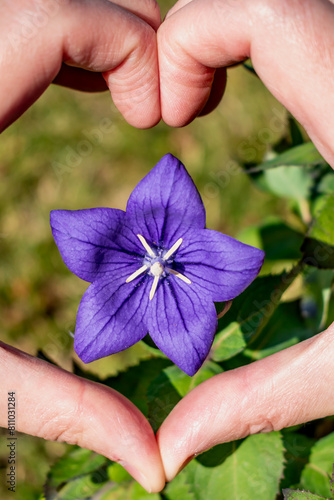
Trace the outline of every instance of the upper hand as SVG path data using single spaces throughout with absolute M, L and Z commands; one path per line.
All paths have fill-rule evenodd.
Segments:
M 173 126 L 183 126 L 201 113 L 206 113 L 217 105 L 223 93 L 225 84 L 225 68 L 250 57 L 257 73 L 270 92 L 291 112 L 304 127 L 320 152 L 329 163 L 334 166 L 333 132 L 334 126 L 334 4 L 328 0 L 248 0 L 179 0 L 158 30 L 158 45 L 162 120 Z
M 156 41 L 156 30 L 160 23 L 160 12 L 155 0 L 118 0 L 111 2 L 107 0 L 89 0 L 82 2 L 75 0 L 18 0 L 14 2 L 3 0 L 0 6 L 1 59 L 0 112 L 0 132 L 18 118 L 47 88 L 53 80 L 70 87 L 88 90 L 104 90 L 109 87 L 115 104 L 128 122 L 141 129 L 155 125 L 160 119 L 159 86 Z

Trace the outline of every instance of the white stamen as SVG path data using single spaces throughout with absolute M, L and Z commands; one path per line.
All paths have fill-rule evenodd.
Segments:
M 155 294 L 159 280 L 159 275 L 156 275 L 154 278 L 152 286 L 150 292 L 149 299 L 152 300 Z
M 128 283 L 132 281 L 138 276 L 144 272 L 150 267 L 145 265 L 144 265 L 132 274 L 126 279 L 126 283 Z
M 169 257 L 175 253 L 175 251 L 179 248 L 183 241 L 183 240 L 181 237 L 167 252 L 163 257 L 163 260 L 167 261 Z
M 156 255 L 149 245 L 143 236 L 139 234 L 137 234 L 137 236 L 145 249 L 150 256 L 152 257 L 156 257 Z
M 166 271 L 174 275 L 183 281 L 188 284 L 191 284 L 191 282 L 187 277 L 180 273 L 170 268 L 166 268 Z

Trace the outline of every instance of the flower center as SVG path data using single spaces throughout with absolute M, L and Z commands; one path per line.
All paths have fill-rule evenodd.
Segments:
M 161 262 L 157 261 L 152 265 L 150 267 L 150 273 L 154 276 L 160 276 L 162 275 L 164 271 L 164 267 Z
M 147 253 L 143 261 L 144 265 L 132 274 L 125 280 L 127 284 L 143 273 L 149 271 L 149 274 L 154 277 L 149 297 L 151 301 L 155 294 L 160 278 L 170 274 L 172 274 L 188 284 L 192 282 L 184 275 L 167 266 L 167 264 L 172 264 L 173 260 L 169 260 L 178 249 L 184 240 L 181 238 L 165 253 L 162 249 L 157 249 L 158 254 L 149 246 L 146 240 L 142 235 L 138 234 L 137 236 Z

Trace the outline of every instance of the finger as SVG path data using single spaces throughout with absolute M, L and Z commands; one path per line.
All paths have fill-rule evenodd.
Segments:
M 230 441 L 261 432 L 269 432 L 334 414 L 334 398 L 329 396 L 333 393 L 334 375 L 334 365 L 332 361 L 334 353 L 334 323 L 327 331 L 297 345 L 249 365 L 223 373 L 210 379 L 193 390 L 175 407 L 162 425 L 157 436 L 161 452 L 167 480 L 171 480 L 193 456 L 217 444 Z
M 334 126 L 334 68 L 333 60 L 334 32 L 334 5 L 327 0 L 307 0 L 303 2 L 286 0 L 261 0 L 245 1 L 223 0 L 194 0 L 187 3 L 170 15 L 158 30 L 158 45 L 160 76 L 161 107 L 163 120 L 173 126 L 182 126 L 197 116 L 209 98 L 215 67 L 225 67 L 250 57 L 258 74 L 270 91 L 303 125 L 325 158 L 334 165 L 332 133 Z
M 148 491 L 160 491 L 164 485 L 164 476 L 159 453 L 154 434 L 147 420 L 133 404 L 120 394 L 105 386 L 88 381 L 4 344 L 0 342 L 0 378 L 2 382 L 0 390 L 0 426 L 7 426 L 7 393 L 14 391 L 17 405 L 16 420 L 16 430 L 50 440 L 64 441 L 92 450 L 120 463 Z
M 174 14 L 179 10 L 192 1 L 193 0 L 178 0 L 168 12 L 165 18 L 169 17 Z
M 156 31 L 161 23 L 161 15 L 159 6 L 156 0 L 112 0 L 112 4 L 113 3 L 122 7 L 135 15 L 140 18 L 148 24 Z
M 141 19 L 127 10 L 105 0 L 92 0 L 84 2 L 58 0 L 54 2 L 50 0 L 32 2 L 28 0 L 21 0 L 15 9 L 6 2 L 0 5 L 0 29 L 4 42 L 2 49 L 0 99 L 3 104 L 0 116 L 0 131 L 13 121 L 39 97 L 60 71 L 63 63 L 89 71 L 103 73 L 115 103 L 128 122 L 135 126 L 142 128 L 153 126 L 160 118 L 159 89 L 156 44 L 156 34 L 153 28 Z

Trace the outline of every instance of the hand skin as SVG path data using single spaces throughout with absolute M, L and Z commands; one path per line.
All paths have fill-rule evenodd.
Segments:
M 155 0 L 117 0 L 113 2 L 106 0 L 14 0 L 2 0 L 0 7 L 0 28 L 1 38 L 0 133 L 18 118 L 46 89 L 52 81 L 74 88 L 86 90 L 105 90 L 108 86 L 115 104 L 128 122 L 139 129 L 154 126 L 160 119 L 158 66 L 156 42 L 156 30 L 160 24 L 160 10 Z
M 95 451 L 121 464 L 149 492 L 158 492 L 164 487 L 165 479 L 160 456 L 154 433 L 147 420 L 135 406 L 122 395 L 107 387 L 82 378 L 0 342 L 0 426 L 8 427 L 8 416 L 7 409 L 8 392 L 15 391 L 17 409 L 15 423 L 16 430 L 49 440 L 65 442 Z

